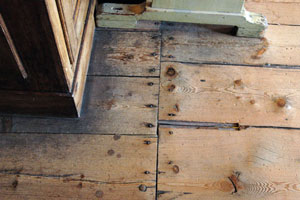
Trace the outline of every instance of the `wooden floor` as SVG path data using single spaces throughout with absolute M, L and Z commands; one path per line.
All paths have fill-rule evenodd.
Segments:
M 263 39 L 238 38 L 224 33 L 225 27 L 219 27 L 166 23 L 161 24 L 148 23 L 140 30 L 106 30 L 100 29 L 96 31 L 92 58 L 88 77 L 81 119 L 64 119 L 2 116 L 0 126 L 0 200 L 29 199 L 95 199 L 118 200 L 168 199 L 219 200 L 296 200 L 300 199 L 300 22 L 300 0 L 246 0 L 246 7 L 250 10 L 264 13 L 271 24 Z

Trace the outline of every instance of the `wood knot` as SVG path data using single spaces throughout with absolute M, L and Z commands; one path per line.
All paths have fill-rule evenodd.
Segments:
M 115 151 L 111 149 L 112 150 L 110 150 L 106 153 L 110 156 L 114 155 Z
M 177 174 L 178 174 L 180 170 L 179 167 L 180 166 L 174 165 L 173 168 L 172 168 L 174 173 Z
M 176 71 L 175 70 L 173 67 L 169 67 L 167 70 L 166 75 L 171 76 L 171 77 L 176 75 Z
M 286 99 L 282 98 L 278 98 L 276 101 L 277 106 L 282 108 L 286 106 Z
M 173 92 L 175 90 L 176 86 L 173 84 L 171 84 L 168 88 L 169 93 L 170 92 Z
M 228 178 L 232 184 L 234 189 L 234 192 L 233 190 L 232 194 L 237 193 L 240 189 L 244 189 L 243 188 L 240 184 L 239 176 L 242 174 L 239 172 L 235 172 L 229 177 Z
M 250 100 L 250 104 L 252 104 L 252 105 L 256 103 L 256 101 L 254 100 Z
M 234 83 L 236 86 L 241 86 L 242 84 L 242 80 L 240 78 L 239 80 L 235 80 Z

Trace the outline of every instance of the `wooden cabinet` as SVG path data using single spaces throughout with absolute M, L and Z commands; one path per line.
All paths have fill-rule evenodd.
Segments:
M 0 113 L 13 113 L 30 114 L 63 116 L 74 117 L 79 116 L 82 98 L 94 32 L 94 11 L 96 0 L 32 0 L 28 1 L 20 0 L 0 0 L 0 26 L 1 24 L 0 36 Z

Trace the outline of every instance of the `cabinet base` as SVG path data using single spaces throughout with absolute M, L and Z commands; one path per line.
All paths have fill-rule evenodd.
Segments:
M 188 10 L 176 8 L 166 8 L 169 6 L 159 7 L 153 7 L 152 3 L 132 4 L 121 4 L 107 3 L 99 5 L 97 17 L 97 27 L 124 28 L 136 28 L 138 20 L 165 21 L 176 22 L 191 23 L 234 26 L 238 27 L 237 36 L 252 37 L 262 37 L 261 33 L 267 28 L 268 24 L 266 18 L 260 14 L 250 12 L 246 10 L 242 3 L 239 11 L 224 12 L 201 10 Z M 195 0 L 189 0 L 192 2 Z

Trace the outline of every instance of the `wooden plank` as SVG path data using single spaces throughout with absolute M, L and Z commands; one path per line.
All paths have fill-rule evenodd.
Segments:
M 85 25 L 82 42 L 79 54 L 78 62 L 78 66 L 75 68 L 77 69 L 73 85 L 73 93 L 75 104 L 77 108 L 80 117 L 83 98 L 83 97 L 86 81 L 89 65 L 94 38 L 95 27 L 94 14 L 93 10 L 94 10 L 96 4 L 96 0 L 92 0 L 86 21 Z
M 213 31 L 208 28 L 195 25 L 188 25 L 168 26 L 163 32 L 162 61 L 177 61 L 203 63 L 227 63 L 234 64 L 257 65 L 264 65 L 268 64 L 277 65 L 299 65 L 300 61 L 300 57 L 296 55 L 300 55 L 300 48 L 298 44 L 300 43 L 300 26 L 283 26 L 271 25 L 267 30 L 263 39 L 243 38 L 233 36 Z
M 22 199 L 26 198 L 32 200 L 56 199 L 60 200 L 79 199 L 87 199 L 91 200 L 95 199 L 112 200 L 128 199 L 139 200 L 149 200 L 154 199 L 155 193 L 155 187 L 154 183 L 141 183 L 111 184 L 105 184 L 81 181 L 75 181 L 71 180 L 66 181 L 58 179 L 52 179 L 40 177 L 20 176 L 16 177 L 15 175 L 0 175 L 0 196 L 2 200 L 9 200 Z M 139 191 L 140 185 L 147 185 L 147 191 L 143 192 Z M 17 187 L 15 186 L 17 182 Z
M 159 76 L 160 58 L 160 33 L 156 32 L 131 32 L 109 31 L 96 31 L 93 54 L 92 52 L 90 75 L 113 75 L 136 76 Z
M 299 99 L 300 95 L 298 86 L 299 84 L 300 69 L 290 69 L 268 68 L 257 67 L 212 65 L 186 64 L 167 62 L 162 64 L 161 80 L 160 105 L 159 120 L 174 120 L 204 122 L 231 123 L 239 123 L 245 125 L 270 126 L 300 127 L 300 109 Z
M 63 32 L 68 53 L 71 64 L 73 65 L 74 61 L 77 60 L 77 55 L 80 44 L 78 41 L 77 35 L 76 35 L 74 27 L 73 14 L 73 4 L 72 0 L 67 0 L 63 1 L 59 0 L 55 0 L 57 5 L 60 18 L 60 22 L 63 29 Z
M 14 117 L 12 131 L 16 132 L 55 133 L 84 133 L 127 134 L 156 134 L 158 95 L 159 88 L 158 84 L 159 80 L 154 78 L 128 78 L 96 77 L 88 77 L 82 115 L 80 119 L 67 119 L 45 118 L 36 118 Z
M 64 73 L 64 77 L 68 85 L 69 92 L 72 88 L 72 84 L 74 76 L 74 72 L 72 69 L 72 64 L 75 59 L 74 57 L 70 58 L 69 56 L 66 39 L 70 39 L 65 37 L 65 35 L 71 36 L 70 32 L 64 33 L 64 32 L 63 23 L 65 23 L 60 20 L 65 19 L 65 15 L 61 18 L 60 19 L 59 12 L 59 6 L 58 6 L 56 1 L 52 0 L 46 0 L 45 3 L 47 9 L 47 13 L 49 17 L 49 19 L 54 36 L 57 50 L 60 56 L 60 59 Z M 69 43 L 72 45 L 74 41 L 70 40 Z M 67 17 L 66 20 L 68 20 Z
M 88 135 L 84 134 L 78 135 L 52 134 L 2 134 L 0 144 L 1 144 L 0 151 L 0 199 L 19 199 L 20 197 L 34 199 L 77 199 L 81 197 L 85 199 L 116 199 L 124 194 L 124 199 L 131 199 L 130 197 L 145 199 L 154 199 L 155 191 L 157 142 L 156 138 L 141 136 L 97 135 Z M 146 191 L 140 191 L 139 185 L 146 185 Z
M 280 200 L 284 199 L 289 200 L 295 200 L 300 198 L 299 165 L 300 152 L 299 149 L 300 139 L 299 130 L 267 129 L 250 129 L 238 131 L 220 130 L 188 129 L 160 128 L 159 157 L 159 166 L 158 187 L 159 199 L 201 199 L 228 200 L 241 199 L 245 200 L 264 199 Z
M 300 7 L 300 1 L 298 0 L 258 0 L 260 1 L 254 0 L 246 0 L 245 3 L 245 7 L 250 11 L 261 13 L 266 16 L 269 23 L 276 24 L 300 25 L 300 15 L 299 11 Z
M 80 1 L 76 3 L 78 3 L 78 7 L 74 17 L 75 17 L 74 22 L 74 26 L 77 37 L 80 40 L 80 42 L 83 35 L 84 29 L 85 24 L 87 15 L 88 13 L 89 5 L 91 1 L 90 0 L 86 1 L 88 0 L 83 1 L 81 0 Z M 94 15 L 95 5 L 94 3 L 92 11 L 94 17 Z

